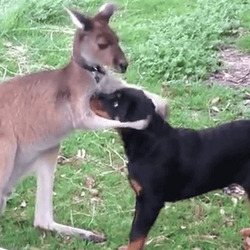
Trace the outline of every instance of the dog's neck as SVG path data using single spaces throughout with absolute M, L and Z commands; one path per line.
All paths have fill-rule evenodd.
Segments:
M 148 126 L 148 127 L 143 130 L 137 130 L 129 128 L 124 129 L 120 129 L 119 132 L 123 141 L 125 150 L 127 155 L 129 159 L 133 158 L 134 151 L 138 155 L 141 151 L 142 155 L 146 152 L 150 151 L 150 149 L 152 146 L 152 141 L 156 141 L 151 139 L 157 137 L 162 138 L 164 137 L 174 129 L 166 122 L 156 113 L 152 116 L 152 118 Z

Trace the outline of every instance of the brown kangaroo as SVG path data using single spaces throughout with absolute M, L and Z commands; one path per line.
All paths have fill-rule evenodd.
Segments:
M 67 10 L 77 28 L 73 44 L 73 52 L 71 60 L 68 65 L 61 69 L 41 72 L 12 79 L 0 85 L 0 205 L 0 216 L 3 212 L 6 204 L 6 199 L 19 179 L 30 172 L 34 172 L 37 177 L 37 189 L 34 225 L 42 229 L 55 231 L 62 234 L 79 237 L 99 242 L 104 240 L 103 236 L 89 231 L 56 223 L 53 218 L 53 207 L 52 202 L 54 173 L 58 155 L 60 141 L 71 132 L 77 129 L 98 129 L 120 127 L 129 127 L 137 129 L 142 129 L 148 124 L 148 120 L 124 123 L 103 118 L 91 111 L 89 101 L 93 93 L 100 91 L 108 92 L 120 87 L 125 84 L 109 75 L 104 66 L 110 67 L 118 72 L 125 72 L 128 64 L 119 44 L 118 37 L 107 24 L 115 9 L 114 4 L 105 4 L 95 16 L 90 18 L 76 11 Z M 160 113 L 164 114 L 166 109 L 165 101 L 155 95 L 148 94 L 153 98 Z

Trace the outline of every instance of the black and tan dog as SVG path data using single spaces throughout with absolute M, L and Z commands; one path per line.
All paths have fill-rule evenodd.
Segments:
M 128 164 L 129 180 L 136 194 L 136 208 L 130 236 L 130 242 L 128 246 L 120 249 L 142 249 L 149 231 L 165 202 L 172 202 L 189 198 L 236 183 L 243 186 L 250 199 L 250 120 L 235 121 L 213 128 L 201 130 L 197 130 L 178 128 L 173 128 L 158 115 L 151 100 L 146 97 L 142 91 L 128 88 L 123 88 L 111 94 L 101 94 L 93 101 L 92 106 L 97 114 L 109 116 L 113 119 L 123 122 L 130 122 L 143 119 L 150 115 L 152 118 L 149 125 L 145 130 L 123 129 L 120 130 L 121 135 L 129 162 Z M 250 228 L 241 230 L 245 240 L 246 249 L 250 249 L 249 239 L 250 233 Z

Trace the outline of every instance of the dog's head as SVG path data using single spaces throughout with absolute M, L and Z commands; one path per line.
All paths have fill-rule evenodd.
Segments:
M 122 88 L 110 94 L 105 94 L 101 93 L 92 98 L 90 104 L 93 111 L 98 115 L 107 118 L 121 121 L 122 122 L 131 122 L 140 120 L 145 119 L 151 116 L 155 113 L 155 107 L 151 99 L 147 98 L 143 91 L 137 89 L 129 88 Z

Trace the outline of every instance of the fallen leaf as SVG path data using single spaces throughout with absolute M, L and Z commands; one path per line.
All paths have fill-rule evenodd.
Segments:
M 86 184 L 88 188 L 92 189 L 94 187 L 95 183 L 95 181 L 92 177 L 88 176 L 86 179 Z
M 217 237 L 217 235 L 201 235 L 200 238 L 209 240 L 212 239 L 218 238 Z
M 220 98 L 219 97 L 215 97 L 217 98 L 212 99 L 211 103 L 213 106 L 219 103 L 220 102 Z
M 91 195 L 96 196 L 98 196 L 99 192 L 97 189 L 91 189 L 90 191 Z
M 27 205 L 27 203 L 24 199 L 20 205 L 20 207 L 25 208 Z
M 86 151 L 84 149 L 80 149 L 79 151 L 78 149 L 77 156 L 79 158 L 84 159 L 86 154 Z
M 217 112 L 221 111 L 217 108 L 219 107 L 214 106 L 213 105 L 211 109 L 216 112 Z
M 203 214 L 202 208 L 198 205 L 196 205 L 195 208 L 195 216 L 197 219 L 201 219 L 201 218 Z

